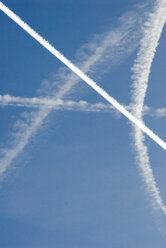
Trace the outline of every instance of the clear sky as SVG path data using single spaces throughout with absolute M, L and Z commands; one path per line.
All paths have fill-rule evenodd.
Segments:
M 134 146 L 132 126 L 126 118 L 116 112 L 112 113 L 100 111 L 77 111 L 73 107 L 71 111 L 64 108 L 57 110 L 27 108 L 26 106 L 4 106 L 0 104 L 0 132 L 1 136 L 0 145 L 0 167 L 6 165 L 6 169 L 1 177 L 0 188 L 0 247 L 5 248 L 86 248 L 166 248 L 166 217 L 160 209 L 154 210 L 152 197 L 149 193 L 136 159 L 137 153 Z M 142 36 L 142 27 L 155 1 L 127 0 L 76 0 L 6 0 L 2 2 L 12 10 L 68 58 L 85 71 L 104 89 L 122 104 L 129 105 L 131 101 L 132 75 L 131 69 L 135 61 Z M 67 82 L 77 82 L 63 97 L 64 100 L 70 100 L 78 102 L 82 100 L 92 104 L 100 102 L 106 103 L 104 99 L 71 73 L 69 69 L 64 67 L 62 63 L 47 51 L 1 11 L 0 16 L 0 95 L 9 94 L 13 96 L 28 97 L 55 97 Z M 153 114 L 156 109 L 166 107 L 165 93 L 166 89 L 165 81 L 166 77 L 165 63 L 166 59 L 166 27 L 160 39 L 151 70 L 147 93 L 145 99 L 145 105 L 151 107 L 150 114 L 144 116 L 145 124 L 158 134 L 162 139 L 166 140 L 165 126 L 166 122 L 166 117 Z M 147 136 L 144 142 L 147 146 L 151 166 L 164 204 L 166 204 L 166 152 Z

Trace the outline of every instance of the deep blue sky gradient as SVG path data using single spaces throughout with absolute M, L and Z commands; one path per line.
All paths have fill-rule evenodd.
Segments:
M 116 114 L 54 111 L 49 116 L 38 134 L 33 137 L 24 151 L 12 164 L 10 169 L 0 187 L 0 247 L 5 248 L 54 248 L 111 248 L 164 248 L 166 244 L 166 217 L 153 210 L 137 165 L 131 135 L 131 126 L 125 117 L 117 118 Z M 136 7 L 141 1 L 112 0 L 106 1 L 50 1 L 38 0 L 34 1 L 8 0 L 3 2 L 66 56 L 73 61 L 76 51 L 85 43 L 91 40 L 94 34 L 99 34 L 116 25 L 117 18 Z M 0 76 L 1 80 L 0 93 L 30 97 L 37 96 L 37 90 L 43 80 L 50 79 L 63 65 L 5 15 L 1 11 L 0 16 Z M 136 51 L 131 56 L 98 79 L 97 74 L 93 76 L 110 94 L 123 104 L 130 104 L 131 73 L 130 69 L 136 56 Z M 154 108 L 165 107 L 165 83 L 166 73 L 165 69 L 166 51 L 165 47 L 166 39 L 166 29 L 164 29 L 152 68 L 147 95 L 145 101 L 147 105 Z M 163 198 L 166 205 L 166 181 L 165 152 L 150 139 L 146 138 L 152 167 Z M 13 125 L 23 111 L 31 112 L 25 108 L 5 107 L 0 109 L 1 119 L 0 125 L 1 139 L 1 146 L 7 146 L 13 129 Z M 77 97 L 77 91 L 80 98 L 92 102 L 105 101 L 86 85 L 80 81 L 80 89 L 78 84 L 72 97 Z M 150 117 L 145 117 L 145 123 L 166 141 L 165 118 L 157 119 Z

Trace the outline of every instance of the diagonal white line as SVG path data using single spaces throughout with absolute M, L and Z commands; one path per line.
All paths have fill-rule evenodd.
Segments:
M 23 21 L 13 12 L 1 2 L 0 3 L 0 9 L 29 34 L 51 53 L 55 56 L 69 68 L 82 79 L 91 87 L 110 103 L 117 109 L 132 122 L 136 125 L 152 139 L 160 146 L 165 150 L 166 150 L 166 143 L 160 138 L 152 131 L 146 126 L 145 127 L 144 123 L 136 118 L 119 103 L 105 91 L 99 86 L 90 78 L 77 67 L 72 63 L 62 54 L 57 50 L 47 41 Z
M 122 58 L 122 55 L 128 55 L 137 47 L 140 36 L 140 32 L 139 30 L 141 18 L 136 15 L 129 14 L 125 14 L 122 19 L 123 19 L 123 24 L 121 23 L 120 27 L 110 30 L 101 35 L 101 33 L 96 40 L 96 38 L 91 39 L 91 41 L 81 46 L 77 55 L 78 56 L 77 60 L 81 67 L 84 72 L 88 72 L 95 73 L 91 71 L 95 69 L 100 65 L 101 67 L 108 59 L 109 65 L 115 62 L 119 56 Z M 0 149 L 0 154 L 3 154 L 0 157 L 0 180 L 4 178 L 2 176 L 9 167 L 15 158 L 22 152 L 24 148 L 29 142 L 33 135 L 35 135 L 38 131 L 39 127 L 42 127 L 43 123 L 46 118 L 54 108 L 54 107 L 41 106 L 37 112 L 32 111 L 27 117 L 18 124 L 18 130 L 13 133 L 14 137 L 10 143 L 11 148 Z M 47 93 L 47 97 L 51 96 L 55 99 L 63 99 L 70 91 L 81 79 L 71 72 L 65 73 L 64 69 L 60 68 L 56 74 L 56 78 L 61 81 L 62 84 L 61 87 L 57 88 L 57 82 L 51 82 L 51 88 L 47 85 L 49 90 L 40 88 L 41 93 Z M 109 104 L 110 108 L 114 108 L 113 106 Z M 134 25 L 136 25 L 136 29 L 133 29 Z M 80 54 L 82 55 L 80 60 Z M 102 73 L 99 71 L 99 75 Z

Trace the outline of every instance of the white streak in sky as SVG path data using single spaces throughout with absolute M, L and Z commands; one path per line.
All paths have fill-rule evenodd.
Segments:
M 8 8 L 1 2 L 0 3 L 0 9 L 7 15 L 22 28 L 31 36 L 36 40 L 51 53 L 56 57 L 70 69 L 93 89 L 106 100 L 110 103 L 125 116 L 145 133 L 160 146 L 165 150 L 166 150 L 166 143 L 160 138 L 142 122 L 143 121 L 136 118 L 136 117 L 124 108 L 121 104 L 98 85 L 89 77 L 81 70 L 76 66 L 62 54 L 56 49 L 47 41 L 37 33 L 29 26 L 24 22 Z
M 81 58 L 83 57 L 82 54 L 84 53 L 85 60 L 79 61 L 80 67 L 83 71 L 91 73 L 96 67 L 103 64 L 105 60 L 110 58 L 113 61 L 116 57 L 116 53 L 121 58 L 127 54 L 128 55 L 136 48 L 138 41 L 140 37 L 140 21 L 139 17 L 134 13 L 133 15 L 129 15 L 123 18 L 123 25 L 105 33 L 104 35 L 98 36 L 98 40 L 93 40 L 85 46 L 88 48 L 88 55 L 84 50 L 84 46 L 81 50 Z M 55 106 L 47 106 L 43 105 L 39 111 L 35 111 L 25 117 L 25 120 L 20 120 L 17 124 L 17 131 L 14 132 L 12 136 L 12 140 L 8 147 L 0 150 L 0 174 L 2 177 L 3 174 L 11 164 L 14 159 L 22 152 L 24 148 L 28 143 L 31 137 L 36 134 L 38 130 L 42 125 L 44 121 L 51 111 L 55 109 Z M 48 90 L 44 88 L 44 93 L 49 96 L 53 97 L 55 99 L 61 99 L 69 93 L 75 84 L 76 85 L 81 79 L 75 75 L 71 72 L 65 73 L 60 70 L 60 79 L 63 83 L 59 89 L 55 91 L 56 82 L 50 85 Z M 4 6 L 1 2 L 0 7 Z
M 67 100 L 57 99 L 49 97 L 31 97 L 33 98 L 10 96 L 12 95 L 6 94 L 8 95 L 0 95 L 0 105 L 1 107 L 6 106 L 25 107 L 30 108 L 40 108 L 45 106 L 53 108 L 55 110 L 64 110 L 75 111 L 96 112 L 101 112 L 105 113 L 116 112 L 117 114 L 117 111 L 112 105 L 103 103 L 104 102 L 92 103 L 94 104 L 86 102 L 88 101 L 81 100 L 77 102 L 72 100 Z M 163 108 L 153 109 L 147 106 L 143 106 L 143 115 L 146 115 L 158 118 L 166 117 L 166 108 Z M 127 110 L 132 110 L 132 108 L 129 104 L 129 106 L 124 106 Z
M 143 28 L 143 37 L 141 40 L 140 48 L 137 55 L 137 58 L 132 69 L 133 71 L 133 94 L 132 98 L 133 104 L 133 114 L 143 122 L 142 118 L 142 114 L 145 96 L 148 85 L 148 81 L 152 63 L 158 44 L 164 25 L 166 21 L 166 0 L 157 0 L 153 8 L 153 12 L 148 15 L 148 19 Z M 134 125 L 134 134 L 133 132 L 135 147 L 137 152 L 137 156 L 140 169 L 144 180 L 146 184 L 148 193 L 152 196 L 152 202 L 155 208 L 160 208 L 166 215 L 166 207 L 163 202 L 158 188 L 151 168 L 148 154 L 148 150 L 144 143 L 145 138 L 141 130 Z

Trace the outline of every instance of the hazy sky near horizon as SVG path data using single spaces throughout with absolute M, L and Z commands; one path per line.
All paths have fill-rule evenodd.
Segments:
M 23 149 L 11 162 L 1 182 L 0 191 L 0 247 L 7 248 L 51 247 L 64 248 L 74 247 L 107 248 L 113 247 L 120 248 L 164 248 L 166 244 L 166 217 L 159 211 L 154 211 L 136 160 L 136 154 L 134 150 L 131 125 L 126 118 L 115 113 L 101 113 L 58 110 L 50 112 L 40 124 Z M 112 96 L 125 106 L 131 103 L 132 67 L 137 53 L 141 36 L 141 28 L 154 1 L 127 0 L 83 1 L 65 0 L 61 1 L 55 0 L 6 0 L 2 2 L 12 10 L 68 58 L 81 68 L 87 60 L 87 73 Z M 42 47 L 3 13 L 0 12 L 0 76 L 1 80 L 0 89 L 0 95 L 8 94 L 21 97 L 54 96 L 63 86 L 70 76 L 69 81 L 75 80 L 70 71 L 58 60 Z M 11 106 L 0 106 L 0 113 L 1 117 L 0 128 L 1 137 L 0 144 L 1 163 L 5 153 L 10 156 L 15 147 L 25 138 L 25 132 L 40 115 L 40 110 L 35 110 L 31 108 Z M 166 77 L 165 63 L 166 59 L 166 28 L 164 28 L 153 62 L 145 104 L 154 109 L 165 107 Z M 166 153 L 147 136 L 145 142 L 148 148 L 151 166 L 164 203 L 166 204 L 166 191 L 165 168 Z M 90 103 L 105 102 L 101 97 L 80 80 L 63 98 L 76 101 L 82 100 Z M 149 116 L 144 116 L 145 124 L 153 130 L 162 138 L 166 140 L 165 128 L 166 118 L 156 118 Z M 102 48 L 107 45 L 107 49 L 103 52 Z M 101 50 L 96 49 L 101 46 Z

